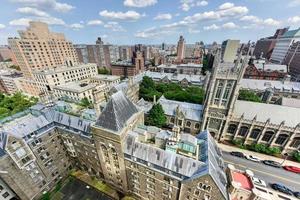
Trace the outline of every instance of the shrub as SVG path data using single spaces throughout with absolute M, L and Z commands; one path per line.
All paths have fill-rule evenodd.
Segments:
M 293 158 L 298 162 L 300 162 L 300 152 L 294 152 L 293 154 Z

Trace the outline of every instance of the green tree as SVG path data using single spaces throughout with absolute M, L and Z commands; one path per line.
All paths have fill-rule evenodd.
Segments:
M 240 90 L 239 93 L 238 99 L 241 100 L 256 102 L 262 102 L 260 97 L 255 94 L 254 92 L 246 90 Z
M 295 151 L 293 154 L 293 158 L 298 162 L 300 162 L 300 152 Z
M 110 75 L 111 74 L 110 70 L 105 67 L 101 68 L 98 68 L 98 74 L 105 74 Z
M 149 112 L 149 114 L 146 121 L 146 124 L 149 125 L 160 127 L 164 126 L 166 123 L 167 119 L 164 113 L 164 111 L 161 105 L 162 104 L 156 103 L 158 104 L 153 105 L 152 109 Z
M 92 106 L 91 102 L 89 101 L 87 97 L 83 97 L 85 98 L 82 98 L 79 104 L 84 107 L 87 108 L 91 108 Z

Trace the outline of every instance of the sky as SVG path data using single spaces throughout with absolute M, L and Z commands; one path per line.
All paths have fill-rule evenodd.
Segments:
M 97 37 L 101 37 L 106 42 L 113 44 L 126 45 L 141 43 L 144 44 L 160 44 L 164 42 L 168 44 L 176 44 L 180 35 L 183 35 L 187 43 L 191 44 L 196 42 L 203 41 L 206 45 L 215 41 L 220 43 L 224 40 L 229 39 L 239 39 L 243 42 L 251 41 L 255 41 L 260 38 L 273 35 L 276 29 L 289 26 L 290 30 L 300 27 L 300 0 L 0 0 L 0 44 L 7 44 L 7 38 L 18 36 L 17 30 L 21 30 L 25 29 L 29 21 L 34 20 L 46 22 L 48 23 L 52 31 L 64 33 L 67 38 L 75 44 L 80 44 L 82 43 L 91 44 L 95 43 Z

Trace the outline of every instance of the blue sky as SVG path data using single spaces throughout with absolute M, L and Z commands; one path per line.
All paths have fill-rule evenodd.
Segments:
M 262 37 L 268 36 L 273 34 L 276 28 L 289 26 L 293 29 L 300 27 L 300 0 L 182 0 L 1 0 L 0 13 L 0 44 L 7 44 L 7 37 L 17 36 L 17 30 L 23 30 L 30 20 L 38 20 L 48 22 L 52 31 L 65 33 L 66 37 L 74 43 L 94 43 L 97 37 L 102 37 L 105 42 L 116 44 L 130 44 L 141 43 L 145 44 L 176 43 L 180 34 L 184 35 L 187 43 L 193 43 L 197 41 L 203 41 L 206 43 L 210 43 L 214 41 L 220 42 L 226 39 L 239 39 L 245 42 L 249 40 L 255 41 Z

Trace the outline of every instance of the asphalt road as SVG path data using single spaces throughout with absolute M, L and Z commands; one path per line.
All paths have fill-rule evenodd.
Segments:
M 299 191 L 300 193 L 300 174 L 298 174 L 291 172 L 285 170 L 281 168 L 277 168 L 265 165 L 262 163 L 253 162 L 246 159 L 241 158 L 230 155 L 231 154 L 227 152 L 223 152 L 223 158 L 226 164 L 232 164 L 237 168 L 243 170 L 248 169 L 254 172 L 254 176 L 263 180 L 267 183 L 269 188 L 269 183 L 279 183 L 283 184 L 288 187 L 294 191 Z

